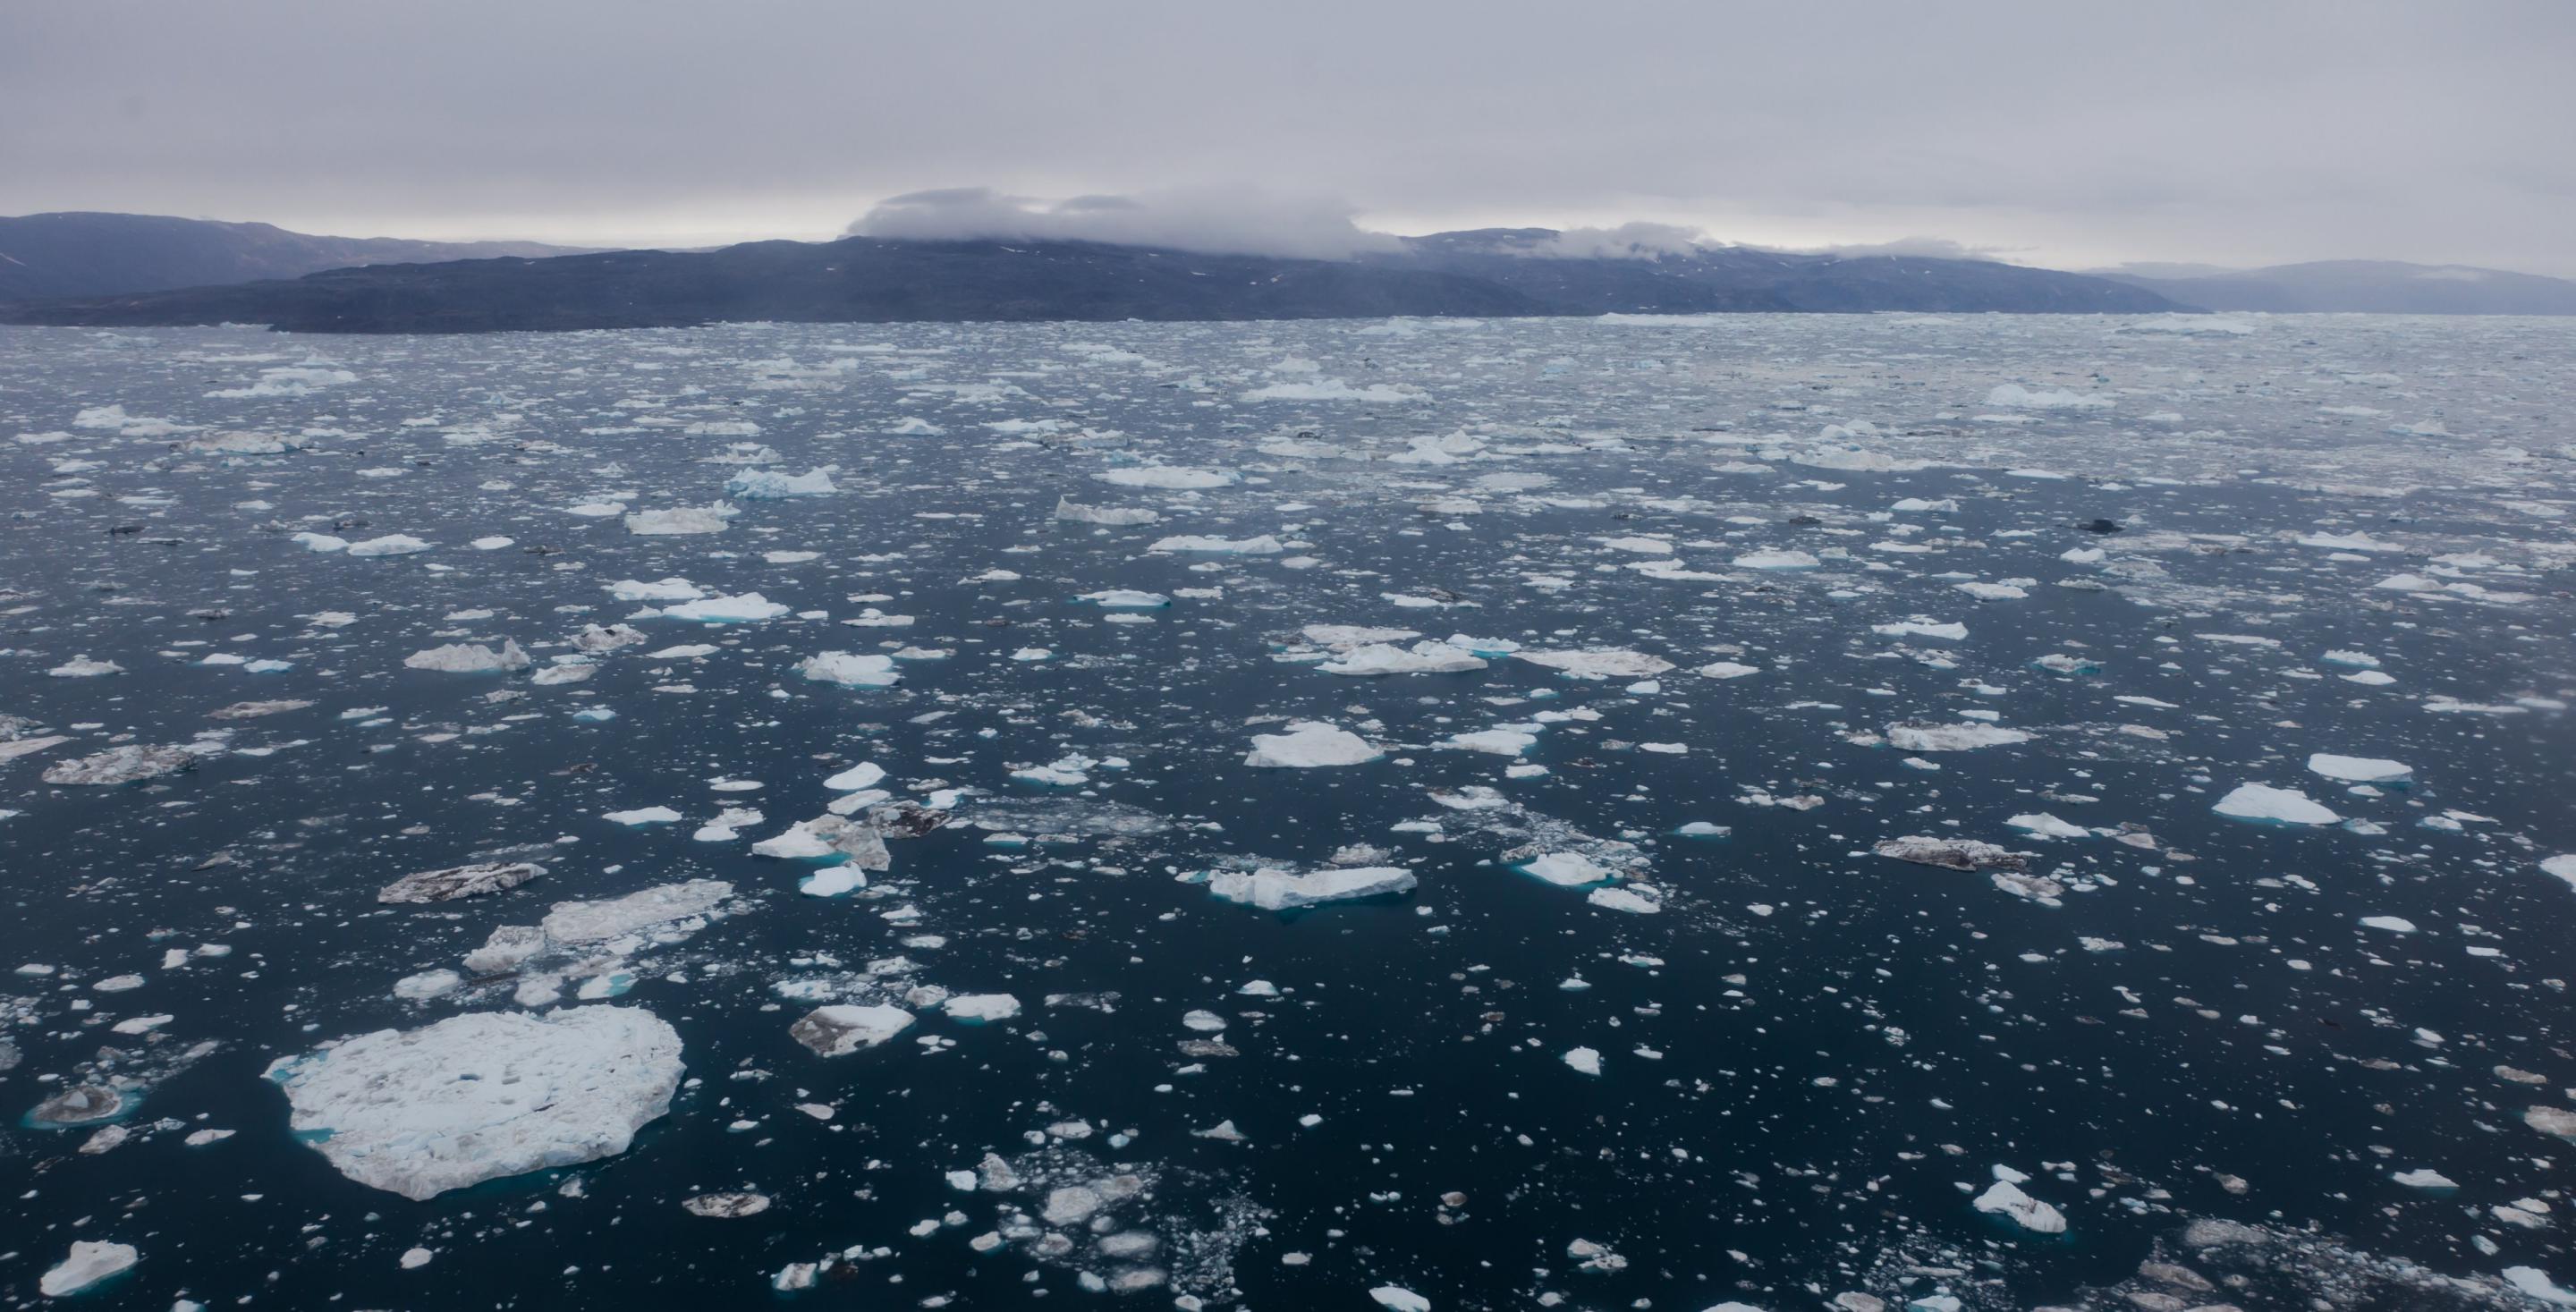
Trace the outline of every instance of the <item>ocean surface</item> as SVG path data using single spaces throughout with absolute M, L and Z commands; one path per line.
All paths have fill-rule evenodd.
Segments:
M 2576 620 L 2576 322 L 2515 319 L 1620 316 L 1596 321 L 802 327 L 460 337 L 0 329 L 0 1305 L 28 1308 L 76 1242 L 134 1250 L 78 1299 L 116 1307 L 955 1307 L 1532 1308 L 2523 1307 L 2567 1296 L 2576 1081 L 2565 980 L 2576 973 Z M 440 902 L 380 902 L 396 879 L 478 861 L 542 867 L 516 886 Z M 899 1030 L 829 1056 L 793 1031 L 829 1007 Z

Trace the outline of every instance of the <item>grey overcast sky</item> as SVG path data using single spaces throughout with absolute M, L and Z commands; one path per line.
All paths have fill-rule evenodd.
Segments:
M 864 0 L 219 0 L 7 0 L 0 4 L 0 214 L 90 208 L 271 221 L 303 231 L 665 245 L 833 235 L 889 196 L 975 186 L 1028 198 L 1147 192 L 1169 223 L 1264 228 L 1250 209 L 1408 233 L 1462 225 L 1673 223 L 1728 241 L 1811 247 L 1933 237 L 2061 268 L 2143 259 L 2245 264 L 2346 256 L 2470 263 L 2576 276 L 2576 1 L 2552 0 L 1737 3 L 1089 0 L 877 4 Z

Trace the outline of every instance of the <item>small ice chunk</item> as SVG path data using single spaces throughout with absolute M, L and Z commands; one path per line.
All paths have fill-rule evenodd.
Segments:
M 951 996 L 944 1004 L 944 1011 L 953 1018 L 971 1022 L 985 1022 L 1008 1019 L 1019 1014 L 1021 1007 L 1015 996 L 1005 993 L 993 994 L 970 994 Z
M 2066 1218 L 2056 1208 L 2030 1196 L 2009 1180 L 1998 1179 L 1972 1203 L 1978 1212 L 2005 1215 L 2026 1230 L 2043 1234 L 2060 1234 L 2067 1229 Z
M 912 1014 L 900 1008 L 882 1005 L 834 1005 L 816 1008 L 789 1028 L 791 1036 L 821 1057 L 835 1057 L 878 1046 L 903 1032 L 915 1022 Z

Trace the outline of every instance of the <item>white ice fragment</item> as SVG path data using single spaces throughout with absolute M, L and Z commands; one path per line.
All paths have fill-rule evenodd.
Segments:
M 1415 874 L 1400 867 L 1329 868 L 1301 875 L 1270 868 L 1248 874 L 1229 870 L 1212 875 L 1207 884 L 1217 898 L 1273 911 L 1280 911 L 1408 891 L 1418 886 Z
M 1005 994 L 972 994 L 952 996 L 945 1001 L 944 1009 L 952 1018 L 972 1022 L 985 1022 L 1008 1019 L 1019 1014 L 1020 1004 L 1014 995 Z
M 2411 779 L 2411 769 L 2402 763 L 2391 760 L 2318 753 L 2308 757 L 2308 769 L 2315 774 L 2340 781 L 2364 783 L 2380 783 L 2403 782 Z
M 586 1162 L 624 1152 L 637 1129 L 665 1113 L 683 1070 L 680 1039 L 667 1023 L 639 1008 L 591 1006 L 538 1015 L 516 1012 L 469 1012 L 411 1031 L 382 1030 L 271 1064 L 266 1076 L 283 1087 L 290 1101 L 292 1130 L 352 1180 L 418 1200 L 487 1180 Z
M 1663 673 L 1675 668 L 1672 662 L 1655 656 L 1624 649 L 1602 648 L 1580 650 L 1524 651 L 1516 653 L 1517 659 L 1552 669 L 1567 677 L 1585 680 L 1605 680 L 1610 678 L 1639 679 Z
M 878 1046 L 899 1035 L 915 1022 L 912 1014 L 900 1008 L 883 1005 L 831 1005 L 817 1008 L 790 1027 L 790 1036 L 822 1057 L 835 1057 Z
M 2330 809 L 2308 798 L 2303 792 L 2248 782 L 2238 786 L 2212 807 L 2219 814 L 2243 820 L 2289 825 L 2316 826 L 2338 823 L 2340 817 Z
M 1239 481 L 1239 475 L 1170 466 L 1133 466 L 1109 469 L 1095 476 L 1101 481 L 1119 486 L 1165 490 L 1204 490 L 1231 485 Z
M 1401 674 L 1444 673 L 1463 672 L 1486 668 L 1487 660 L 1443 642 L 1423 640 L 1408 650 L 1388 644 L 1372 644 L 1359 647 L 1333 660 L 1322 662 L 1317 668 L 1327 673 L 1355 677 L 1368 677 Z
M 2068 1226 L 2063 1214 L 2051 1205 L 2031 1197 L 2010 1181 L 1998 1178 L 1986 1191 L 1975 1199 L 1973 1205 L 1979 1212 L 2005 1215 L 2023 1228 L 2041 1234 L 2062 1234 Z
M 505 640 L 499 651 L 482 644 L 450 644 L 424 650 L 406 657 L 403 663 L 408 668 L 440 672 L 469 674 L 509 672 L 527 668 L 533 662 L 514 640 Z
M 65 1297 L 79 1292 L 130 1269 L 139 1258 L 134 1246 L 114 1242 L 85 1240 L 72 1243 L 65 1260 L 45 1272 L 39 1279 L 39 1293 L 48 1298 Z
M 1986 724 L 1947 724 L 1910 723 L 1889 725 L 1885 735 L 1890 745 L 1901 750 L 1920 752 L 1950 752 L 2021 743 L 2031 740 L 2033 735 L 2025 731 Z
M 879 653 L 862 654 L 840 651 L 827 651 L 796 664 L 795 670 L 807 680 L 832 683 L 847 687 L 884 687 L 899 684 L 901 677 L 894 669 L 893 657 Z
M 1134 526 L 1153 523 L 1160 519 L 1159 513 L 1149 509 L 1102 507 L 1080 504 L 1061 494 L 1053 515 L 1056 520 L 1114 527 Z
M 731 596 L 711 596 L 666 607 L 659 612 L 663 618 L 712 624 L 758 622 L 787 614 L 790 608 L 783 604 L 770 602 L 758 591 Z
M 1382 753 L 1355 734 L 1323 721 L 1306 721 L 1289 724 L 1286 734 L 1252 736 L 1253 749 L 1243 758 L 1245 766 L 1275 768 L 1309 768 L 1347 766 L 1378 759 Z
M 731 519 L 740 513 L 738 509 L 720 500 L 705 507 L 686 507 L 645 511 L 626 515 L 623 522 L 631 534 L 646 536 L 706 534 L 724 530 Z

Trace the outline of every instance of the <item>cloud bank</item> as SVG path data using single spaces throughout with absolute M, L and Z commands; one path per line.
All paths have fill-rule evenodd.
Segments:
M 1095 194 L 1050 201 L 979 187 L 918 191 L 882 201 L 849 226 L 845 235 L 920 240 L 1085 241 L 1224 254 L 1245 254 L 1343 260 L 1363 253 L 1400 251 L 1401 238 L 1358 227 L 1350 204 L 1322 193 L 1281 193 L 1250 185 L 1178 188 L 1127 194 Z

